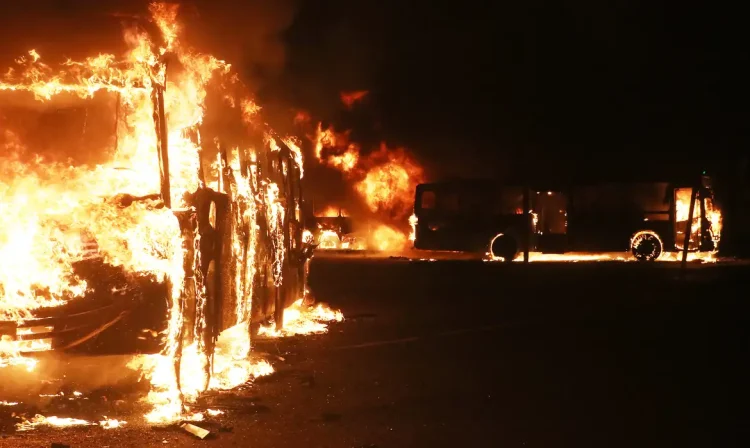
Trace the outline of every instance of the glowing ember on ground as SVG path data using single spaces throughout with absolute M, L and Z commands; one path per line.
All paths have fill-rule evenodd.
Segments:
M 99 421 L 99 426 L 105 429 L 114 429 L 119 428 L 126 424 L 127 422 L 121 420 L 113 419 L 107 419 L 105 415 L 105 420 Z
M 344 320 L 343 314 L 337 310 L 333 310 L 325 304 L 320 303 L 312 307 L 303 305 L 303 299 L 299 299 L 290 307 L 284 310 L 284 328 L 278 332 L 273 324 L 261 328 L 259 334 L 270 337 L 282 337 L 295 335 L 318 334 L 326 333 L 328 330 L 328 323 L 335 321 L 340 322 Z
M 94 424 L 86 420 L 71 418 L 62 418 L 54 416 L 46 417 L 37 413 L 33 418 L 26 420 L 25 419 L 20 423 L 16 424 L 16 429 L 19 431 L 26 431 L 34 429 L 41 426 L 58 427 L 56 428 L 75 426 L 89 426 Z
M 105 429 L 116 429 L 121 427 L 127 423 L 125 421 L 114 419 L 108 419 L 105 415 L 104 419 L 95 424 L 86 420 L 71 418 L 64 418 L 53 416 L 48 417 L 38 414 L 30 419 L 23 419 L 21 423 L 16 424 L 17 431 L 28 431 L 42 426 L 60 428 L 75 426 L 99 426 Z

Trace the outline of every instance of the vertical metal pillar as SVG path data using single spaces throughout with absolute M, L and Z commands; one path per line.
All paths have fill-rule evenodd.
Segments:
M 528 185 L 525 185 L 523 191 L 523 200 L 524 232 L 524 252 L 523 259 L 526 264 L 529 262 L 529 255 L 531 236 L 530 202 L 530 190 Z
M 687 260 L 688 248 L 690 240 L 694 211 L 698 188 L 694 187 L 692 189 L 688 218 L 686 225 L 686 228 L 684 241 L 682 259 L 682 266 L 681 266 L 683 274 L 684 274 L 687 264 Z
M 160 190 L 163 201 L 166 207 L 171 208 L 171 196 L 168 147 L 168 136 L 166 120 L 166 112 L 164 106 L 164 87 L 156 86 L 154 90 L 154 120 L 156 125 L 157 141 L 157 150 L 159 159 L 161 182 Z

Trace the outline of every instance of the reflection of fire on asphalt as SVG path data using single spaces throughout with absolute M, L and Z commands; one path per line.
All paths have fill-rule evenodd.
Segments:
M 637 261 L 629 252 L 617 253 L 580 253 L 574 252 L 562 254 L 548 254 L 536 252 L 530 252 L 529 257 L 529 262 L 585 262 L 608 261 L 626 262 Z M 700 252 L 694 253 L 688 253 L 688 261 L 700 261 L 708 263 L 714 263 L 718 261 L 715 253 L 707 252 Z M 682 254 L 677 252 L 664 253 L 655 261 L 668 262 L 674 262 L 681 261 Z M 500 257 L 493 257 L 488 253 L 486 257 L 487 261 L 503 261 Z M 518 262 L 523 262 L 523 254 L 519 254 L 513 261 Z

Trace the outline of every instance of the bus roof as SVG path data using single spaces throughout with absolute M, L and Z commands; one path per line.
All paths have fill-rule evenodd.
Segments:
M 560 176 L 556 178 L 520 177 L 505 180 L 493 179 L 450 179 L 442 181 L 420 184 L 419 189 L 456 188 L 474 188 L 481 189 L 496 188 L 500 186 L 517 187 L 527 186 L 535 190 L 559 190 L 577 186 L 591 186 L 609 184 L 663 183 L 671 184 L 677 187 L 689 187 L 700 182 L 701 178 L 701 173 L 693 175 L 671 176 L 655 176 L 651 177 L 647 176 L 632 177 L 616 176 L 603 176 L 591 175 L 584 177 L 568 177 Z

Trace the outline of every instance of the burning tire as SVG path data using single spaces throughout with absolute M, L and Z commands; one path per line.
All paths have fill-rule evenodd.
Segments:
M 636 260 L 641 261 L 655 261 L 663 253 L 663 244 L 658 234 L 652 231 L 639 231 L 631 239 L 631 251 Z
M 506 262 L 513 262 L 519 251 L 519 246 L 517 240 L 513 236 L 500 233 L 493 238 L 490 243 L 490 253 L 493 259 L 501 259 Z

